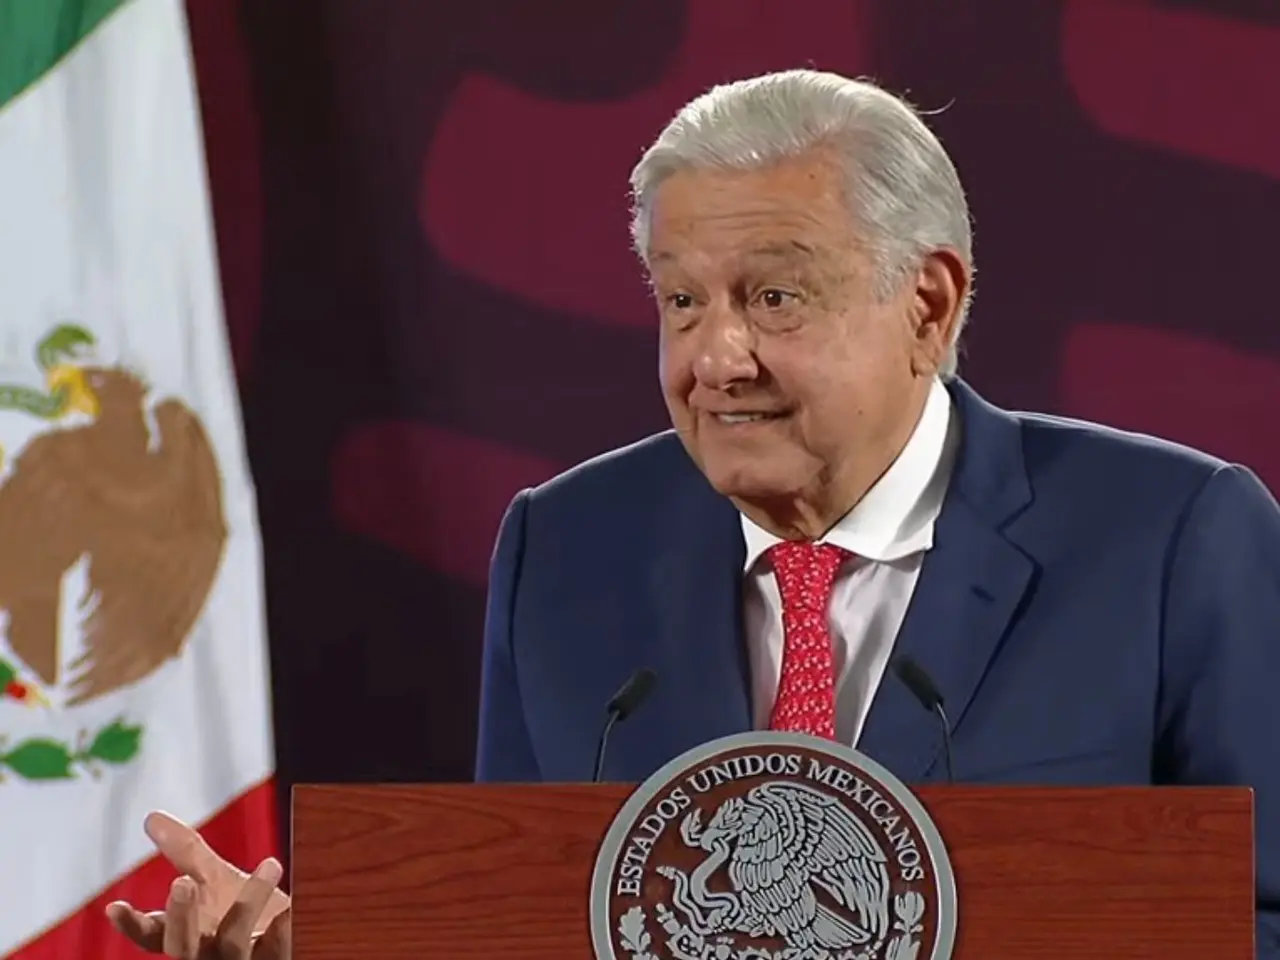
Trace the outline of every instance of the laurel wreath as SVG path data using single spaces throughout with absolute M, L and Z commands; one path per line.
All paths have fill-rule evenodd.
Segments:
M 20 778 L 30 781 L 48 781 L 74 779 L 82 768 L 94 778 L 102 776 L 102 765 L 119 766 L 132 760 L 139 750 L 143 727 L 124 723 L 124 718 L 118 718 L 91 735 L 86 731 L 81 731 L 74 745 L 53 738 L 37 737 L 20 741 L 10 748 L 7 737 L 0 733 L 0 780 L 4 780 L 3 771 L 7 769 Z
M 786 960 L 796 954 L 791 946 L 774 951 L 754 946 L 739 947 L 732 936 L 718 936 L 713 940 L 693 930 L 679 919 L 667 905 L 661 902 L 656 905 L 657 922 L 670 936 L 665 945 L 669 952 L 682 960 Z M 924 898 L 919 892 L 909 890 L 894 897 L 893 907 L 895 915 L 893 929 L 897 935 L 890 939 L 883 955 L 884 960 L 917 960 L 920 942 L 916 937 L 923 932 L 922 920 L 926 906 Z M 630 955 L 631 960 L 659 960 L 653 949 L 653 940 L 647 927 L 648 918 L 643 907 L 636 904 L 619 917 L 617 929 L 623 951 Z M 850 950 L 831 954 L 836 960 L 872 960 L 872 950 Z

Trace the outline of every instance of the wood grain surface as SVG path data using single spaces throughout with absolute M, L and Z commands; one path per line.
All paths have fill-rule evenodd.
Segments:
M 588 925 L 588 885 L 600 839 L 632 787 L 567 785 L 510 786 L 435 785 L 431 786 L 298 786 L 293 795 L 293 872 L 295 960 L 570 960 L 593 957 Z M 960 899 L 956 960 L 1248 960 L 1253 957 L 1254 878 L 1252 793 L 1248 790 L 1196 788 L 1060 789 L 954 786 L 918 790 L 950 849 Z

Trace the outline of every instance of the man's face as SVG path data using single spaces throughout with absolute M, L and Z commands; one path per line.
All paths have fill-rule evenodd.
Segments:
M 661 383 L 672 421 L 689 453 L 719 493 L 767 511 L 811 508 L 844 512 L 877 478 L 897 454 L 915 426 L 933 375 L 944 358 L 958 298 L 952 266 L 931 261 L 887 303 L 874 297 L 872 261 L 861 248 L 836 166 L 821 154 L 755 172 L 687 171 L 672 176 L 658 189 L 652 209 L 649 258 L 655 294 L 661 313 Z M 938 282 L 951 291 L 938 297 Z

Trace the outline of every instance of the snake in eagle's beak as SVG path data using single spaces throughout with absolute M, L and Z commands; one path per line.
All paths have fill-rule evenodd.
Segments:
M 0 700 L 7 699 L 12 699 L 25 706 L 50 706 L 49 701 L 42 691 L 35 685 L 18 679 L 17 672 L 11 665 L 0 659 Z

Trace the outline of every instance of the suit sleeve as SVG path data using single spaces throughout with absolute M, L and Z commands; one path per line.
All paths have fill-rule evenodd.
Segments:
M 1164 748 L 1175 783 L 1248 786 L 1254 789 L 1258 959 L 1280 960 L 1280 506 L 1253 473 L 1234 464 L 1217 470 L 1187 510 L 1167 567 L 1161 715 Z
M 525 548 L 525 523 L 529 491 L 524 489 L 515 497 L 503 517 L 492 557 L 484 632 L 476 768 L 476 782 L 538 782 L 541 777 L 525 722 L 513 651 L 515 612 Z

